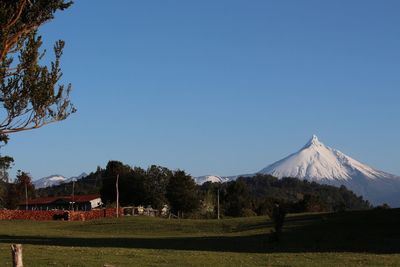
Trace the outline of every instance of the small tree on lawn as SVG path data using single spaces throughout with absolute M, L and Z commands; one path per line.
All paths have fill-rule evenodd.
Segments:
M 270 209 L 268 214 L 273 224 L 274 228 L 272 232 L 271 241 L 275 242 L 279 242 L 282 234 L 283 226 L 285 219 L 286 215 L 286 211 L 284 207 L 277 201 L 275 201 L 273 205 Z

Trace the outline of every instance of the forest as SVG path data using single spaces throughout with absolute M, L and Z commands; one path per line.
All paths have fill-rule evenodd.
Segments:
M 348 210 L 361 210 L 373 208 L 370 203 L 343 186 L 339 188 L 301 180 L 294 178 L 288 178 L 278 179 L 269 175 L 257 175 L 253 177 L 240 177 L 236 180 L 225 183 L 214 183 L 208 182 L 202 185 L 197 185 L 192 177 L 183 170 L 171 170 L 164 167 L 153 165 L 146 169 L 130 166 L 118 161 L 109 161 L 105 169 L 98 167 L 96 171 L 74 183 L 74 194 L 87 194 L 100 193 L 105 206 L 115 206 L 116 198 L 116 180 L 118 175 L 119 192 L 120 196 L 119 202 L 123 206 L 137 205 L 149 206 L 159 209 L 168 203 L 172 212 L 177 214 L 183 212 L 187 217 L 196 218 L 215 218 L 217 214 L 218 196 L 219 194 L 220 212 L 221 216 L 234 217 L 264 215 L 271 209 L 274 203 L 278 203 L 291 213 L 306 212 L 336 212 Z M 70 195 L 72 191 L 72 182 L 56 186 L 34 190 L 36 197 Z

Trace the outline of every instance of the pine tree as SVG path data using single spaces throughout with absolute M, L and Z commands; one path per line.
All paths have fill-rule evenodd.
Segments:
M 0 135 L 7 135 L 11 133 L 39 128 L 47 124 L 66 119 L 75 110 L 69 99 L 71 84 L 66 86 L 58 83 L 62 75 L 60 67 L 60 60 L 64 46 L 64 41 L 60 40 L 54 45 L 55 60 L 48 66 L 39 64 L 44 54 L 40 49 L 42 42 L 42 37 L 37 35 L 37 29 L 44 23 L 54 18 L 54 13 L 58 10 L 63 10 L 69 7 L 72 3 L 61 0 L 11 0 L 9 1 L 0 1 L 0 101 L 3 105 L 3 117 L 0 121 Z
M 48 66 L 39 64 L 45 53 L 40 51 L 42 43 L 42 37 L 37 34 L 38 28 L 44 23 L 54 18 L 54 13 L 59 10 L 64 10 L 73 3 L 62 0 L 0 0 L 0 109 L 4 109 L 0 113 L 0 142 L 6 144 L 10 133 L 36 129 L 48 124 L 63 120 L 76 111 L 69 99 L 72 84 L 64 85 L 58 83 L 62 75 L 60 67 L 60 61 L 65 43 L 61 40 L 57 41 L 54 46 L 55 60 Z M 14 160 L 10 157 L 0 157 L 0 163 L 7 167 Z
M 15 182 L 16 189 L 18 194 L 19 198 L 20 201 L 25 200 L 25 193 L 27 193 L 27 195 L 28 199 L 36 197 L 35 196 L 35 188 L 32 182 L 32 179 L 29 173 L 19 170 L 18 170 Z
M 153 165 L 147 169 L 144 181 L 144 189 L 146 193 L 146 197 L 145 204 L 150 204 L 153 208 L 157 209 L 161 209 L 164 205 L 168 203 L 166 196 L 166 192 L 169 181 L 172 176 L 172 171 L 164 167 Z
M 171 206 L 171 210 L 180 214 L 183 212 L 193 212 L 199 207 L 200 203 L 199 195 L 198 191 L 197 186 L 191 176 L 187 175 L 184 171 L 179 170 L 174 173 L 169 182 L 167 189 L 166 196 Z

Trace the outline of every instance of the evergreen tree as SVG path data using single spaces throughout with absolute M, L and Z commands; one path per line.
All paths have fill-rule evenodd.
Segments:
M 0 154 L 0 208 L 6 206 L 6 202 L 5 199 L 7 196 L 7 192 L 9 180 L 9 176 L 8 171 L 11 167 L 14 161 L 13 157 L 7 156 L 1 156 Z M 0 143 L 7 144 L 9 138 L 5 135 L 0 135 Z M 2 145 L 0 145 L 1 149 Z
M 198 193 L 197 186 L 191 176 L 187 175 L 184 171 L 180 170 L 175 171 L 168 184 L 166 191 L 166 196 L 171 206 L 171 211 L 180 214 L 185 213 L 189 213 L 195 211 L 200 206 L 200 201 Z
M 10 209 L 14 209 L 18 207 L 21 203 L 25 203 L 25 201 L 31 199 L 35 197 L 35 189 L 32 183 L 32 179 L 30 175 L 26 172 L 18 170 L 15 182 L 13 183 L 5 183 L 4 185 L 6 189 L 3 200 L 4 202 L 4 207 Z
M 119 176 L 119 181 L 120 197 L 121 203 L 126 202 L 127 194 L 130 194 L 128 189 L 130 185 L 126 181 L 131 174 L 132 170 L 130 166 L 125 165 L 121 162 L 117 161 L 109 161 L 103 175 L 102 180 L 102 187 L 100 191 L 101 197 L 104 204 L 110 204 L 116 202 L 116 186 L 117 176 Z
M 120 180 L 120 193 L 121 197 L 120 200 L 123 205 L 148 205 L 152 203 L 146 203 L 147 193 L 144 184 L 146 177 L 146 171 L 140 167 L 136 167 L 128 173 L 122 176 Z
M 58 83 L 62 75 L 60 67 L 60 59 L 63 53 L 64 41 L 60 40 L 54 45 L 54 61 L 48 66 L 40 64 L 45 52 L 39 50 L 42 44 L 42 37 L 37 35 L 37 29 L 44 23 L 54 18 L 54 13 L 59 10 L 64 10 L 73 3 L 62 0 L 5 0 L 0 2 L 0 110 L 0 142 L 6 144 L 10 133 L 19 132 L 39 128 L 45 125 L 66 119 L 75 109 L 69 99 L 71 84 L 66 86 Z M 8 156 L 0 156 L 0 179 L 8 181 L 7 169 L 14 160 Z M 5 189 L 4 184 L 0 188 L 0 197 L 5 198 Z M 6 196 L 10 197 L 11 192 Z
M 35 189 L 33 184 L 32 183 L 32 179 L 30 175 L 24 171 L 18 170 L 15 182 L 15 187 L 17 199 L 18 199 L 18 203 L 22 203 L 26 200 L 28 199 L 28 200 L 35 197 Z
M 8 141 L 8 134 L 16 132 L 39 128 L 47 124 L 66 119 L 75 109 L 70 102 L 69 97 L 71 86 L 58 84 L 62 74 L 60 67 L 60 60 L 64 46 L 64 41 L 57 41 L 54 47 L 55 60 L 49 66 L 41 65 L 40 61 L 45 54 L 39 50 L 42 44 L 42 37 L 37 35 L 37 29 L 44 23 L 54 18 L 54 13 L 58 10 L 64 10 L 72 4 L 63 0 L 7 0 L 0 2 L 0 104 L 2 109 L 0 117 L 0 142 Z M 0 164 L 7 166 L 11 157 L 0 157 Z
M 144 183 L 144 189 L 146 193 L 146 203 L 157 209 L 161 209 L 164 205 L 168 203 L 168 201 L 166 197 L 167 187 L 171 178 L 173 175 L 172 171 L 164 167 L 153 165 L 147 169 L 145 178 Z
M 13 183 L 8 183 L 10 184 L 6 184 L 6 190 L 4 202 L 7 209 L 15 209 L 17 208 L 20 201 L 20 197 L 16 189 L 16 185 Z
M 7 183 L 9 182 L 9 178 L 8 171 L 11 167 L 14 162 L 14 160 L 12 157 L 8 156 L 1 156 L 0 154 L 0 180 Z M 8 136 L 4 135 L 0 135 L 0 143 L 3 143 L 3 145 L 0 145 L 0 148 L 8 143 Z
M 69 100 L 70 85 L 66 86 L 58 83 L 62 75 L 60 67 L 60 60 L 64 46 L 64 41 L 57 41 L 54 47 L 55 58 L 49 67 L 45 65 L 41 65 L 40 61 L 45 54 L 39 50 L 42 44 L 42 37 L 37 35 L 37 29 L 44 23 L 54 18 L 54 13 L 58 10 L 64 10 L 72 4 L 63 0 L 17 0 L 13 1 L 0 1 L 0 100 L 3 109 L 0 127 L 0 137 L 11 133 L 39 128 L 47 124 L 66 119 L 75 110 Z
M 226 215 L 231 216 L 243 216 L 246 211 L 251 208 L 251 200 L 249 194 L 249 190 L 247 184 L 242 180 L 237 180 L 237 181 L 229 183 L 226 192 L 226 196 L 224 200 L 224 207 Z

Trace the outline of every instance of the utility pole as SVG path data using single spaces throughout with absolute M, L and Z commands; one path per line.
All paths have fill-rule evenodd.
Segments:
M 217 218 L 219 221 L 220 217 L 220 190 L 218 187 L 217 196 Z
M 25 200 L 26 210 L 28 210 L 28 199 L 27 186 L 27 182 L 25 179 Z
M 119 185 L 118 187 L 119 179 L 119 174 L 117 174 L 116 181 L 116 216 L 118 219 L 119 215 Z
M 74 209 L 74 190 L 75 180 L 72 180 L 72 204 L 71 207 L 73 211 Z

